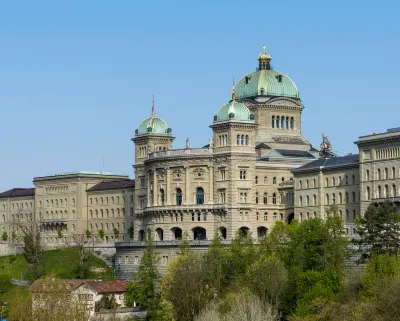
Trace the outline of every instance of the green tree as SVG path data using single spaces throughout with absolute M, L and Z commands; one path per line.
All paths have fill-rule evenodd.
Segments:
M 125 296 L 126 306 L 132 306 L 135 301 L 142 309 L 147 311 L 146 320 L 163 320 L 161 315 L 161 300 L 158 288 L 160 279 L 160 275 L 157 269 L 157 266 L 159 262 L 159 256 L 155 249 L 150 228 L 147 233 L 146 248 L 141 258 L 140 264 L 137 271 L 133 274 L 132 279 L 128 284 L 128 289 Z
M 163 298 L 173 306 L 173 315 L 174 319 L 180 321 L 193 320 L 194 316 L 202 310 L 213 297 L 213 289 L 206 281 L 206 276 L 207 272 L 204 267 L 204 259 L 196 253 L 190 252 L 188 253 L 179 255 L 175 260 L 169 263 L 167 272 L 164 276 L 161 289 Z
M 101 228 L 99 231 L 98 229 L 98 234 L 101 240 L 104 240 L 105 234 L 105 233 Z
M 118 228 L 114 227 L 113 231 L 116 241 L 118 238 L 120 233 L 119 232 Z
M 281 295 L 284 287 L 287 281 L 288 273 L 284 265 L 278 257 L 274 255 L 261 255 L 253 264 L 249 266 L 247 273 L 247 283 L 255 294 L 265 303 L 268 303 L 275 306 L 279 305 Z
M 7 241 L 8 237 L 8 235 L 6 231 L 5 230 L 2 234 L 2 239 L 3 241 Z
M 87 229 L 85 232 L 86 236 L 86 239 L 89 240 L 92 236 L 92 232 L 91 231 Z
M 357 232 L 361 238 L 357 242 L 363 245 L 367 245 L 372 253 L 395 253 L 399 251 L 400 247 L 400 214 L 395 205 L 391 201 L 387 201 L 380 205 L 376 204 L 370 204 L 363 217 L 358 217 L 356 221 L 357 225 Z
M 63 235 L 62 230 L 60 229 L 57 230 L 57 235 L 59 239 L 61 239 Z

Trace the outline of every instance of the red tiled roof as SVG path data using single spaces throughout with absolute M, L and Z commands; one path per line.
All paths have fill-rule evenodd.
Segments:
M 111 190 L 115 189 L 134 188 L 135 186 L 135 180 L 123 180 L 119 181 L 107 181 L 99 183 L 92 187 L 88 189 L 88 191 L 92 191 Z
M 52 280 L 58 285 L 57 287 L 53 287 L 50 281 L 37 280 L 31 285 L 30 290 L 32 292 L 40 292 L 47 291 L 45 292 L 56 291 L 60 291 L 73 290 L 77 288 L 82 285 L 86 285 L 93 289 L 96 293 L 106 293 L 127 292 L 127 281 L 123 280 L 104 281 L 92 280 L 84 280 L 74 279 L 72 280 Z M 64 288 L 60 288 L 58 284 L 63 284 L 60 282 L 64 282 L 70 287 Z
M 0 193 L 0 198 L 6 198 L 19 197 L 34 196 L 35 194 L 35 188 L 14 188 L 2 193 Z
M 90 287 L 98 293 L 108 293 L 119 292 L 123 292 L 127 291 L 127 281 L 123 280 L 103 281 L 90 280 L 86 280 L 84 283 Z

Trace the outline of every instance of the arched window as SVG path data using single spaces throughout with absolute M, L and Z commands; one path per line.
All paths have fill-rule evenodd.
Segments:
M 245 136 L 243 135 L 241 135 L 241 145 L 244 145 L 245 143 Z
M 259 202 L 259 193 L 257 192 L 256 191 L 255 196 L 256 196 L 255 203 L 258 204 Z
M 198 187 L 196 191 L 196 204 L 204 204 L 204 189 L 200 187 Z
M 280 126 L 280 118 L 278 115 L 276 118 L 276 128 L 279 128 Z
M 274 177 L 273 180 L 273 184 L 276 184 L 276 177 Z
M 307 178 L 306 183 L 306 187 L 308 190 L 309 186 L 309 180 Z
M 392 178 L 396 178 L 396 172 L 395 167 L 392 167 Z
M 286 117 L 286 129 L 289 129 L 289 117 Z
M 339 204 L 342 204 L 343 200 L 341 191 L 339 194 Z
M 352 198 L 353 202 L 356 202 L 356 193 L 354 192 L 352 192 Z
M 177 188 L 176 191 L 176 205 L 182 205 L 182 190 L 179 188 Z
M 258 184 L 258 176 L 255 176 L 255 184 Z
M 384 173 L 385 176 L 385 179 L 388 179 L 388 170 L 389 169 L 385 168 L 384 171 L 385 175 Z
M 272 116 L 272 128 L 275 128 L 275 116 Z
M 281 119 L 281 128 L 284 129 L 285 127 L 285 117 L 282 116 Z
M 345 194 L 346 199 L 346 203 L 349 203 L 349 195 L 347 191 Z
M 366 199 L 369 200 L 370 200 L 371 196 L 370 195 L 370 187 L 367 187 L 366 190 Z
M 332 186 L 336 186 L 336 182 L 335 177 L 332 177 Z
M 393 184 L 392 187 L 392 195 L 393 197 L 397 197 L 396 185 Z
M 325 187 L 328 187 L 329 185 L 329 181 L 327 177 L 325 180 Z
M 316 179 L 313 179 L 313 188 L 316 188 Z
M 382 179 L 381 178 L 381 171 L 379 168 L 377 171 L 378 180 Z
M 330 195 L 326 194 L 326 205 L 329 205 L 329 196 Z
M 309 197 L 307 194 L 306 199 L 306 206 L 307 206 L 311 205 L 309 203 Z
M 381 186 L 378 186 L 378 192 L 377 190 L 378 198 L 382 198 L 382 191 Z
M 266 191 L 263 196 L 263 202 L 264 204 L 268 204 L 268 195 Z
M 334 192 L 332 195 L 332 203 L 335 204 L 336 202 L 336 195 Z
M 264 184 L 267 184 L 267 177 L 265 175 L 264 180 Z
M 345 184 L 348 185 L 348 175 L 345 175 Z
M 240 145 L 240 135 L 237 135 L 237 140 L 236 141 L 237 145 Z
M 246 146 L 249 145 L 249 137 L 250 136 L 246 135 Z
M 369 181 L 370 179 L 370 174 L 369 170 L 366 170 L 366 181 Z
M 273 204 L 276 204 L 276 193 L 273 193 Z
M 165 204 L 165 194 L 164 189 L 162 189 L 160 190 L 161 206 L 164 206 Z
M 385 192 L 384 196 L 385 198 L 389 197 L 389 189 L 388 185 L 385 185 Z
M 353 185 L 356 184 L 356 179 L 355 175 L 352 175 L 352 183 Z
M 294 119 L 292 116 L 290 119 L 290 129 L 294 129 Z
M 313 198 L 313 205 L 316 205 L 316 196 L 314 193 Z

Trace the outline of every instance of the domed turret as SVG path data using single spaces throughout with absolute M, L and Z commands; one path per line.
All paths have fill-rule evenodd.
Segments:
M 254 115 L 252 115 L 246 105 L 242 103 L 235 100 L 235 84 L 233 84 L 232 93 L 232 100 L 228 103 L 222 106 L 214 117 L 214 121 L 225 121 L 229 120 L 244 121 L 254 120 Z
M 150 117 L 146 119 L 141 122 L 138 128 L 135 132 L 136 135 L 139 135 L 149 133 L 162 134 L 166 134 L 171 133 L 172 130 L 170 129 L 165 121 L 155 116 L 154 105 L 154 96 L 153 98 L 152 113 L 151 117 Z
M 163 120 L 152 115 L 151 117 L 146 119 L 142 121 L 138 128 L 136 132 L 136 134 L 144 134 L 148 133 L 165 134 L 169 133 L 170 131 L 166 122 Z
M 264 45 L 264 50 L 258 57 L 258 67 L 256 71 L 245 76 L 236 84 L 235 88 L 236 98 L 240 99 L 245 98 L 253 98 L 261 96 L 268 97 L 288 97 L 290 98 L 299 99 L 299 92 L 294 82 L 286 75 L 280 72 L 273 70 L 270 64 L 271 58 L 270 54 L 266 52 L 266 48 Z
M 222 106 L 217 113 L 215 121 L 225 121 L 229 120 L 246 121 L 251 120 L 251 114 L 248 108 L 242 103 L 238 102 L 234 100 Z

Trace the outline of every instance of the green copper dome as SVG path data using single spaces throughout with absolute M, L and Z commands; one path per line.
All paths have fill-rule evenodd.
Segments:
M 235 95 L 237 99 L 244 98 L 253 98 L 259 96 L 288 97 L 298 99 L 299 97 L 299 92 L 294 82 L 286 75 L 280 72 L 273 70 L 270 65 L 271 57 L 266 51 L 264 45 L 264 51 L 258 56 L 259 65 L 256 71 L 245 76 L 235 85 Z
M 234 100 L 228 103 L 221 107 L 217 114 L 215 118 L 215 121 L 224 121 L 229 120 L 246 121 L 251 120 L 251 115 L 249 109 L 242 103 L 238 102 Z
M 154 113 L 150 118 L 143 120 L 136 131 L 136 134 L 157 133 L 155 134 L 166 134 L 170 132 L 171 131 L 168 127 L 166 122 L 163 120 L 159 118 L 155 117 Z

